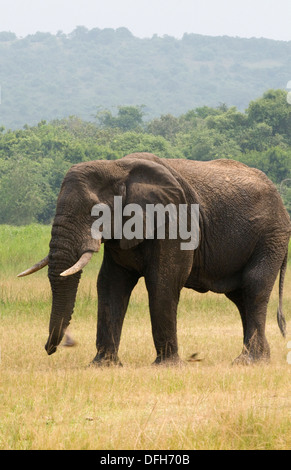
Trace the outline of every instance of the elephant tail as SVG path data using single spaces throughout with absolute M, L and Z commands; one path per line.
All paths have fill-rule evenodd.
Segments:
M 286 322 L 283 311 L 283 293 L 284 281 L 287 267 L 288 255 L 288 250 L 287 252 L 280 270 L 279 289 L 279 306 L 277 312 L 277 319 L 278 325 L 282 334 L 285 339 L 286 336 Z

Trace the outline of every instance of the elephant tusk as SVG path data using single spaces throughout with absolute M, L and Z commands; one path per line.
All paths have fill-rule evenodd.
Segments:
M 38 271 L 44 267 L 48 265 L 49 258 L 47 255 L 46 257 L 32 267 L 17 275 L 17 277 L 23 277 L 31 274 Z
M 72 275 L 78 272 L 84 268 L 89 262 L 91 259 L 93 255 L 93 252 L 85 252 L 80 258 L 77 262 L 76 264 L 75 264 L 71 267 L 60 274 L 60 276 L 64 277 Z

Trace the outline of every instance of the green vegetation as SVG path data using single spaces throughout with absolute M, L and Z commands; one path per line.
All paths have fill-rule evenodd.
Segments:
M 194 108 L 204 106 L 216 107 L 220 102 L 235 106 L 243 112 L 250 102 L 269 88 L 285 88 L 290 78 L 291 42 L 251 38 L 213 37 L 186 33 L 181 40 L 168 36 L 141 39 L 133 36 L 126 28 L 89 30 L 79 25 L 69 36 L 60 32 L 55 35 L 40 32 L 23 38 L 17 38 L 14 33 L 0 32 L 0 82 L 2 93 L 0 112 L 0 124 L 8 128 L 21 128 L 24 124 L 35 125 L 41 120 L 61 119 L 70 115 L 77 115 L 87 121 L 95 114 L 97 104 L 109 110 L 113 106 L 144 105 L 149 119 L 168 113 L 178 116 Z
M 229 108 L 223 104 L 216 108 L 205 106 L 191 110 L 177 118 L 170 114 L 162 115 L 149 121 L 144 122 L 144 108 L 140 106 L 119 106 L 115 113 L 106 109 L 97 111 L 95 122 L 87 122 L 75 116 L 50 122 L 42 121 L 36 126 L 25 126 L 22 130 L 8 131 L 3 130 L 0 134 L 0 224 L 24 225 L 35 222 L 50 223 L 53 217 L 57 197 L 63 177 L 72 164 L 97 159 L 117 159 L 129 153 L 142 151 L 154 153 L 163 158 L 183 158 L 199 160 L 207 160 L 221 158 L 233 158 L 264 171 L 267 175 L 279 188 L 287 208 L 291 214 L 291 106 L 287 103 L 285 90 L 269 90 L 261 97 L 251 102 L 244 113 L 233 107 Z
M 201 294 L 185 289 L 181 293 L 178 314 L 178 331 L 180 355 L 186 364 L 175 367 L 151 367 L 155 354 L 151 331 L 147 295 L 142 279 L 134 289 L 124 324 L 119 354 L 124 367 L 96 369 L 87 367 L 95 352 L 97 296 L 96 291 L 96 278 L 102 255 L 98 253 L 84 270 L 80 284 L 75 311 L 70 329 L 78 345 L 74 348 L 59 347 L 54 356 L 47 356 L 43 346 L 47 340 L 51 299 L 47 268 L 26 278 L 17 279 L 16 274 L 46 255 L 50 236 L 50 227 L 33 225 L 24 227 L 0 226 L 0 343 L 1 349 L 0 380 L 0 449 L 19 450 L 39 449 L 168 450 L 214 449 L 287 450 L 291 447 L 290 392 L 290 366 L 287 361 L 289 335 L 284 341 L 276 323 L 276 310 L 278 303 L 278 282 L 271 296 L 267 321 L 267 335 L 271 349 L 271 363 L 244 367 L 231 365 L 232 360 L 240 353 L 242 346 L 242 329 L 240 317 L 233 304 L 224 296 L 210 293 Z M 287 322 L 290 326 L 291 290 L 286 287 L 284 297 L 284 309 Z M 187 362 L 187 357 L 198 351 L 201 362 Z M 285 286 L 291 285 L 291 272 L 289 263 Z

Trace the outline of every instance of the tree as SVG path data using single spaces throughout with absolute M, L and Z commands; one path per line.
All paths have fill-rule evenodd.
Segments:
M 208 115 L 205 119 L 205 123 L 208 128 L 215 130 L 224 135 L 232 139 L 236 140 L 239 135 L 248 127 L 248 120 L 246 115 L 240 112 L 234 107 L 225 110 L 225 108 L 221 106 L 220 110 L 220 114 L 214 115 Z
M 291 149 L 285 150 L 279 147 L 274 147 L 262 152 L 255 151 L 244 154 L 240 156 L 239 160 L 248 165 L 256 168 L 264 172 L 274 183 L 279 184 L 284 180 L 291 177 Z
M 15 34 L 16 33 L 8 32 L 0 32 L 0 42 L 4 42 L 15 41 L 17 38 Z
M 165 114 L 167 115 L 163 115 L 159 118 L 154 119 L 147 124 L 146 128 L 146 132 L 155 135 L 159 135 L 171 141 L 175 138 L 176 134 L 181 130 L 181 127 L 179 119 L 170 114 Z
M 46 203 L 43 192 L 41 190 L 41 167 L 34 162 L 24 161 L 20 157 L 17 161 L 11 161 L 5 165 L 4 174 L 2 174 L 0 185 L 0 223 L 5 224 L 22 225 L 37 221 L 37 214 L 42 210 Z
M 253 101 L 251 101 L 247 110 L 248 118 L 251 124 L 260 123 L 264 123 L 268 125 L 272 128 L 273 134 L 284 134 L 291 138 L 291 107 L 287 102 L 287 92 L 279 89 L 280 90 L 270 90 L 264 93 L 263 97 Z
M 213 129 L 209 129 L 203 121 L 200 125 L 191 132 L 177 136 L 177 142 L 186 158 L 195 160 L 204 161 L 221 158 L 239 158 L 241 153 L 238 145 L 233 138 L 229 138 L 226 134 Z
M 182 156 L 180 151 L 174 148 L 167 140 L 160 136 L 155 136 L 148 134 L 139 133 L 135 132 L 128 132 L 117 135 L 111 142 L 111 147 L 114 152 L 118 152 L 120 157 L 124 156 L 131 153 L 138 152 L 147 152 L 156 154 L 160 157 L 165 158 L 178 158 Z
M 143 106 L 119 106 L 117 116 L 113 116 L 110 110 L 104 110 L 97 113 L 96 117 L 101 128 L 117 128 L 125 132 L 133 130 L 140 128 L 143 124 Z
M 278 188 L 286 208 L 290 215 L 291 217 L 291 177 L 283 180 L 282 181 Z

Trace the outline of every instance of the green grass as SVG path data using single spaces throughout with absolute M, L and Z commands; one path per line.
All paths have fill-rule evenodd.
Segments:
M 289 265 L 285 284 L 284 309 L 288 325 L 288 336 L 284 341 L 275 322 L 278 299 L 278 282 L 271 296 L 267 324 L 267 333 L 272 355 L 271 364 L 260 364 L 248 367 L 232 366 L 231 362 L 240 353 L 242 345 L 242 330 L 239 315 L 233 305 L 223 296 L 212 294 L 199 294 L 185 289 L 182 292 L 178 315 L 178 330 L 180 354 L 186 364 L 174 367 L 154 367 L 150 365 L 155 358 L 145 286 L 142 279 L 134 290 L 124 325 L 120 349 L 123 368 L 93 368 L 88 366 L 95 353 L 96 319 L 97 300 L 96 291 L 96 278 L 101 256 L 97 256 L 83 273 L 71 330 L 78 344 L 72 350 L 60 347 L 54 356 L 47 357 L 44 347 L 47 338 L 51 297 L 46 269 L 27 278 L 17 279 L 17 274 L 47 254 L 51 228 L 34 225 L 29 227 L 0 227 L 0 258 L 1 262 L 0 283 L 0 343 L 1 349 L 0 380 L 0 449 L 152 449 L 156 450 L 223 449 L 289 449 L 291 445 L 291 405 L 290 382 L 291 366 L 287 362 L 287 342 L 291 340 L 291 270 Z M 197 351 L 202 362 L 187 362 L 187 357 Z

